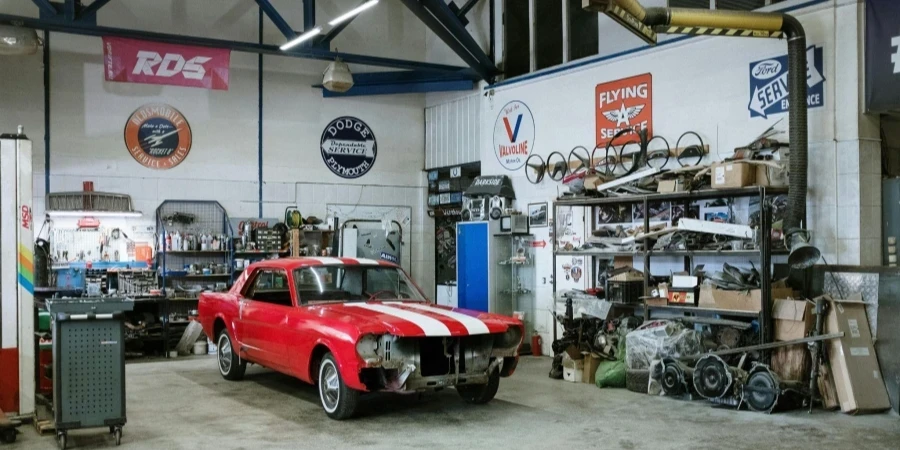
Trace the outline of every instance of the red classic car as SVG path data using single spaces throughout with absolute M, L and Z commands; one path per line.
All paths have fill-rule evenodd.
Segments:
M 241 380 L 248 363 L 255 363 L 318 385 L 321 403 L 328 416 L 334 419 L 344 419 L 353 416 L 361 393 L 379 391 L 410 393 L 454 386 L 465 401 L 476 404 L 489 402 L 497 392 L 500 377 L 511 376 L 518 362 L 518 349 L 523 337 L 523 324 L 518 320 L 504 316 L 430 304 L 420 290 L 398 266 L 387 262 L 364 259 L 316 257 L 268 260 L 250 264 L 227 293 L 202 293 L 199 302 L 199 318 L 205 333 L 216 340 L 219 370 L 226 380 Z

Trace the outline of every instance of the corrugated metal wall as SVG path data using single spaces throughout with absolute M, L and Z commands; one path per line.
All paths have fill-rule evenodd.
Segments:
M 452 100 L 426 109 L 426 147 L 425 168 L 429 169 L 451 166 L 480 161 L 479 147 L 481 142 L 480 125 L 481 108 L 478 93 L 468 96 Z

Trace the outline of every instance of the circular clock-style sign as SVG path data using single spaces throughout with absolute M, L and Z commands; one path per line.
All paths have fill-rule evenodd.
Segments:
M 326 127 L 320 139 L 321 155 L 327 167 L 335 174 L 343 178 L 349 179 L 358 178 L 366 174 L 374 165 L 378 150 L 375 135 L 366 123 L 356 117 L 344 116 L 331 121 Z
M 192 143 L 192 134 L 190 126 L 184 116 L 175 108 L 166 104 L 154 103 L 144 105 L 133 112 L 127 121 L 124 132 L 125 143 L 130 154 L 139 164 L 152 169 L 170 169 L 180 164 L 189 154 Z

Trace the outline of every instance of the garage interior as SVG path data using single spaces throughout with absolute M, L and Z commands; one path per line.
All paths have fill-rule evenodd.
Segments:
M 900 194 L 900 4 L 889 0 L 235 0 L 216 2 L 112 0 L 19 0 L 0 2 L 0 361 L 0 448 L 177 448 L 322 447 L 533 447 L 690 448 L 816 448 L 836 446 L 894 449 L 900 439 L 900 271 L 897 267 Z

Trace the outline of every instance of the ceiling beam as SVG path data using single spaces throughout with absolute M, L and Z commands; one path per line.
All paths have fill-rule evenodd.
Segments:
M 326 48 L 330 48 L 330 42 L 339 34 L 357 17 L 360 15 L 358 14 L 331 28 L 326 34 L 321 36 L 316 39 L 316 42 L 326 47 Z M 363 0 L 360 5 L 364 4 L 369 0 Z
M 58 13 L 55 7 L 51 4 L 49 0 L 32 0 L 33 3 L 38 7 L 42 14 L 52 16 Z
M 457 17 L 462 21 L 467 14 L 480 0 L 468 0 L 456 13 Z
M 289 40 L 293 39 L 297 36 L 295 31 L 292 28 L 269 1 L 270 0 L 255 0 L 256 2 L 273 23 L 285 37 L 285 38 Z
M 308 31 L 315 27 L 316 19 L 316 4 L 315 0 L 303 0 L 303 14 L 304 32 Z
M 493 62 L 466 29 L 464 25 L 443 0 L 421 0 L 421 2 L 445 28 L 478 60 L 481 67 L 493 75 L 499 72 Z
M 214 48 L 223 48 L 242 52 L 330 61 L 340 58 L 347 63 L 412 70 L 419 70 L 441 72 L 462 73 L 474 78 L 475 74 L 467 68 L 463 67 L 356 54 L 330 51 L 312 47 L 295 48 L 289 51 L 281 51 L 278 46 L 236 41 L 190 36 L 99 26 L 89 23 L 48 20 L 31 17 L 6 14 L 0 14 L 0 23 L 18 22 L 26 27 L 64 33 L 92 36 L 113 36 L 176 44 L 191 45 Z
M 91 16 L 96 14 L 98 10 L 110 2 L 110 0 L 94 0 L 91 4 L 81 10 L 79 17 L 81 18 Z
M 401 0 L 406 7 L 412 12 L 447 45 L 483 79 L 489 82 L 496 71 L 492 64 L 488 67 L 481 63 L 477 57 L 465 46 L 433 15 L 417 0 Z

